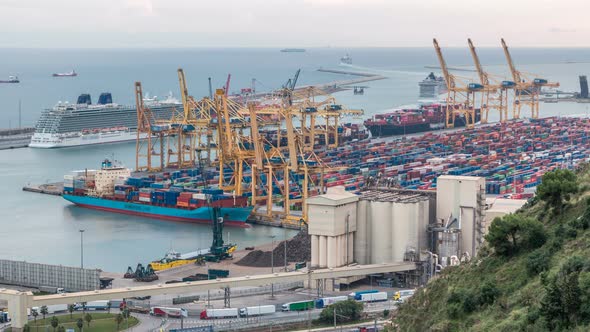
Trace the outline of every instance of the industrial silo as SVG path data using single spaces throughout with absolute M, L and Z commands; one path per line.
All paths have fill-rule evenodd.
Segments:
M 360 264 L 368 264 L 369 250 L 367 238 L 368 234 L 368 211 L 367 207 L 369 202 L 365 200 L 359 200 L 357 207 L 357 228 L 356 233 L 354 237 L 354 257 L 356 262 Z
M 392 217 L 392 203 L 387 201 L 384 202 L 380 201 L 374 201 L 370 203 L 371 213 L 371 262 L 376 263 L 391 262 L 391 247 Z

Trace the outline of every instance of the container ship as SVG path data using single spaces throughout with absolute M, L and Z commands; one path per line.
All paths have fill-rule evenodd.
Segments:
M 373 118 L 365 120 L 364 124 L 369 130 L 373 137 L 400 135 L 410 134 L 415 133 L 441 129 L 445 127 L 446 114 L 444 105 L 438 104 L 432 104 L 428 105 L 421 105 L 416 108 L 409 108 L 399 109 L 389 113 L 375 115 Z M 465 118 L 461 116 L 456 116 L 454 124 L 455 127 L 464 127 L 466 123 Z M 476 110 L 475 122 L 479 122 L 481 117 L 479 110 Z
M 137 115 L 135 107 L 119 105 L 113 102 L 111 93 L 101 93 L 97 104 L 92 104 L 90 94 L 83 94 L 78 97 L 76 105 L 65 102 L 60 102 L 51 109 L 47 109 L 43 111 L 36 125 L 29 147 L 36 148 L 54 148 L 131 141 L 137 139 Z M 155 119 L 170 119 L 176 107 L 181 107 L 180 102 L 169 95 L 165 100 L 160 101 L 156 98 L 144 98 L 145 105 L 151 109 Z
M 214 207 L 219 207 L 224 224 L 228 226 L 249 227 L 246 221 L 253 210 L 249 206 L 247 197 L 224 194 L 221 189 L 199 187 L 195 183 L 203 183 L 199 169 L 189 169 L 181 171 L 170 172 L 144 177 L 132 177 L 130 170 L 124 167 L 115 165 L 110 160 L 104 160 L 101 170 L 92 170 L 74 171 L 70 174 L 64 175 L 64 187 L 63 198 L 79 206 L 98 210 L 167 220 L 200 223 L 210 223 Z

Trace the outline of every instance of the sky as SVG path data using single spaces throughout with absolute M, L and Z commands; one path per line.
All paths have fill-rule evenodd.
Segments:
M 513 47 L 590 47 L 588 16 L 590 2 L 583 0 L 496 0 L 492 1 L 470 0 L 0 0 L 0 47 L 51 48 L 220 47 L 430 47 L 434 36 L 446 47 L 464 46 L 466 38 L 470 37 L 481 47 L 499 47 L 499 38 L 504 37 Z

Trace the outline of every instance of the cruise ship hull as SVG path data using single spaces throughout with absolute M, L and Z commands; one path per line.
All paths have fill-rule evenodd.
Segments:
M 137 137 L 137 133 L 134 131 L 121 131 L 119 132 L 113 132 L 99 133 L 85 134 L 63 135 L 51 134 L 35 133 L 32 137 L 28 147 L 37 148 L 56 148 L 80 146 L 86 145 L 135 141 Z M 146 138 L 146 134 L 142 134 L 142 139 Z
M 202 207 L 194 209 L 187 209 L 159 206 L 101 198 L 85 196 L 80 196 L 64 194 L 63 198 L 79 206 L 99 210 L 111 212 L 166 220 L 199 223 L 211 223 L 210 219 L 212 214 L 211 208 L 207 207 Z M 246 222 L 252 211 L 252 207 L 234 207 L 230 208 L 221 208 L 221 214 L 224 218 L 224 224 L 228 226 L 243 227 L 243 228 L 250 227 Z

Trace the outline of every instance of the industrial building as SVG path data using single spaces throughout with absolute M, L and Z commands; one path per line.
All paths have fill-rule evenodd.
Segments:
M 316 268 L 332 268 L 352 264 L 377 264 L 410 261 L 418 263 L 418 273 L 432 274 L 447 265 L 458 264 L 460 260 L 475 256 L 483 241 L 483 235 L 487 228 L 485 216 L 486 210 L 485 179 L 481 177 L 455 176 L 442 176 L 437 179 L 437 192 L 384 188 L 367 189 L 358 195 L 347 192 L 341 187 L 330 187 L 326 194 L 311 198 L 308 202 L 310 222 L 308 231 L 311 237 L 312 249 L 311 267 Z

